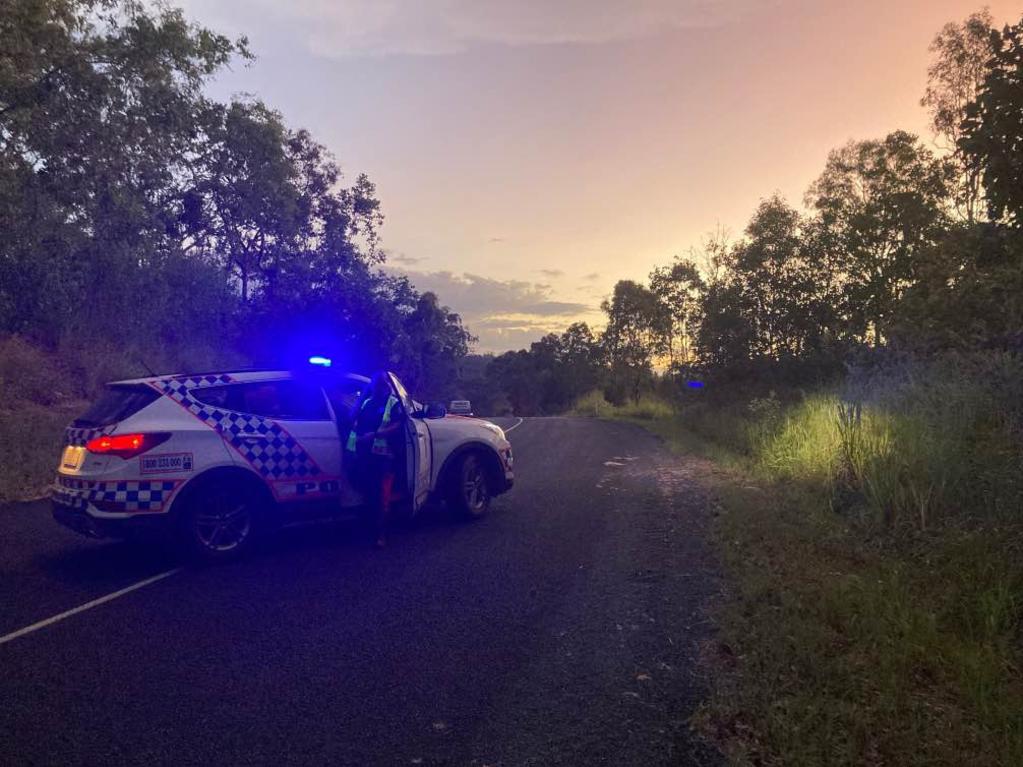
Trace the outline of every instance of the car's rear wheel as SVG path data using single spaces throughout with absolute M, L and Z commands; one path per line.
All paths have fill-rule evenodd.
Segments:
M 484 463 L 476 453 L 469 453 L 460 459 L 449 488 L 448 500 L 460 516 L 467 519 L 476 519 L 485 515 L 490 505 L 492 495 L 490 485 L 490 479 Z
M 250 549 L 255 540 L 264 516 L 265 508 L 261 495 L 248 485 L 231 482 L 214 484 L 208 483 L 191 494 L 187 500 L 182 519 L 182 532 L 186 546 L 193 555 L 206 562 L 217 562 L 230 560 L 240 556 Z

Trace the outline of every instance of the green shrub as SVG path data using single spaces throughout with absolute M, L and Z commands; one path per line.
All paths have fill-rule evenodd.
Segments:
M 770 477 L 802 483 L 828 492 L 836 508 L 856 508 L 865 518 L 888 526 L 926 529 L 937 522 L 955 520 L 1017 520 L 1023 505 L 1023 363 L 1018 355 L 1000 353 L 941 359 L 925 363 L 909 363 L 850 380 L 841 392 L 813 394 L 786 406 L 773 394 L 746 404 L 714 409 L 692 406 L 682 409 L 683 424 L 749 457 L 757 468 Z
M 675 417 L 677 410 L 667 401 L 654 395 L 643 395 L 638 402 L 627 401 L 618 405 L 610 403 L 601 391 L 595 390 L 581 397 L 571 409 L 570 414 L 591 417 L 608 417 L 645 420 L 669 420 Z
M 781 478 L 796 479 L 832 487 L 837 476 L 840 441 L 835 398 L 828 396 L 814 396 L 792 408 L 780 412 L 769 411 L 767 417 L 752 421 L 749 426 L 750 442 L 755 460 L 761 468 Z
M 605 397 L 601 390 L 593 390 L 578 399 L 572 408 L 570 409 L 569 414 L 578 416 L 595 417 L 609 416 L 613 413 L 614 407 Z

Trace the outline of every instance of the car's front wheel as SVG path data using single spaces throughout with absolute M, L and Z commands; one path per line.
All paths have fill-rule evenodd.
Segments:
M 449 488 L 448 500 L 461 517 L 468 519 L 475 519 L 483 516 L 489 508 L 492 496 L 489 477 L 482 459 L 476 453 L 469 453 L 460 459 Z
M 200 559 L 209 562 L 226 561 L 240 556 L 250 549 L 256 537 L 264 513 L 262 497 L 249 486 L 235 483 L 212 484 L 208 483 L 191 494 L 187 500 L 182 521 L 182 531 L 185 544 L 191 553 Z

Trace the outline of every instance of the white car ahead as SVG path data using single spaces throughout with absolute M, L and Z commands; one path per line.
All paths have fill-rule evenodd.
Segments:
M 470 400 L 452 400 L 447 409 L 449 413 L 455 415 L 474 416 Z
M 139 533 L 176 534 L 194 551 L 208 559 L 230 558 L 248 547 L 258 532 L 292 520 L 336 516 L 341 509 L 358 509 L 364 502 L 347 477 L 344 446 L 353 409 L 370 387 L 368 377 L 316 369 L 306 371 L 243 371 L 151 377 L 110 383 L 101 399 L 68 427 L 53 492 L 53 513 L 58 522 L 93 537 L 124 537 Z M 443 406 L 424 407 L 411 398 L 396 376 L 388 375 L 394 394 L 408 412 L 403 477 L 399 478 L 398 499 L 412 515 L 432 496 L 443 499 L 469 519 L 484 515 L 492 497 L 507 491 L 513 485 L 512 450 L 501 428 L 486 421 L 446 415 Z

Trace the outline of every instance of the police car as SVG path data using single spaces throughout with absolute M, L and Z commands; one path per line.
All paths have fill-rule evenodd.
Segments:
M 68 427 L 52 495 L 54 518 L 69 528 L 92 537 L 127 537 L 139 532 L 175 535 L 201 557 L 212 560 L 234 557 L 249 547 L 258 534 L 292 521 L 357 509 L 364 503 L 348 476 L 344 447 L 353 410 L 370 388 L 368 377 L 320 370 L 299 371 L 252 370 L 152 377 L 109 383 L 102 397 Z M 396 376 L 387 374 L 393 393 L 408 414 L 402 475 L 396 501 L 414 515 L 431 496 L 444 500 L 469 519 L 484 515 L 492 498 L 513 486 L 512 449 L 501 428 L 486 421 L 447 415 L 442 405 L 425 406 L 412 399 Z

